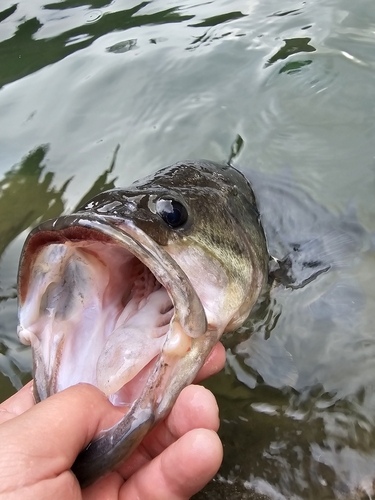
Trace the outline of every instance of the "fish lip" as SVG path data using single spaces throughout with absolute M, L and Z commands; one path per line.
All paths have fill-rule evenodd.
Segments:
M 27 247 L 32 239 L 39 233 L 44 232 L 57 233 L 75 227 L 80 227 L 91 230 L 106 236 L 127 249 L 145 265 L 146 265 L 169 294 L 176 310 L 171 322 L 178 322 L 186 334 L 192 338 L 198 338 L 207 331 L 207 322 L 206 315 L 203 305 L 185 272 L 182 269 L 163 247 L 158 244 L 136 225 L 131 218 L 95 214 L 79 213 L 75 214 L 63 216 L 43 222 L 32 231 L 25 243 L 20 263 L 18 276 L 19 296 L 19 305 L 21 306 L 24 298 L 28 280 L 23 268 Z M 47 239 L 46 244 L 51 243 Z

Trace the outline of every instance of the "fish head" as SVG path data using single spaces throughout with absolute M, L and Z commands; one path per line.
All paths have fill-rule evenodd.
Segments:
M 103 391 L 113 404 L 124 408 L 124 418 L 89 447 L 74 471 L 87 484 L 115 467 L 129 454 L 153 425 L 167 414 L 182 388 L 192 382 L 212 348 L 224 332 L 234 330 L 243 323 L 257 299 L 267 278 L 268 257 L 264 235 L 251 186 L 242 174 L 231 166 L 222 166 L 206 161 L 186 161 L 161 170 L 125 189 L 115 189 L 99 194 L 75 213 L 42 223 L 31 232 L 25 243 L 20 262 L 18 283 L 19 305 L 19 338 L 32 346 L 35 396 L 38 401 L 78 382 L 91 383 Z

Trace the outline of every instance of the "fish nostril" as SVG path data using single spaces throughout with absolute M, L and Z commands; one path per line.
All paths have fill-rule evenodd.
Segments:
M 137 204 L 133 201 L 126 201 L 125 203 L 124 201 L 123 207 L 126 211 L 131 212 L 132 212 L 136 211 L 137 207 Z

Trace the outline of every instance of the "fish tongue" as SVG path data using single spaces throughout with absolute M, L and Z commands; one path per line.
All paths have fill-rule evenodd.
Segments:
M 173 309 L 171 300 L 165 288 L 153 292 L 145 299 L 140 302 L 138 306 L 130 301 L 125 308 L 117 323 L 118 327 L 109 337 L 97 362 L 97 385 L 107 396 L 115 393 L 131 380 L 154 358 L 161 352 L 173 313 Z M 122 320 L 126 322 L 121 324 Z

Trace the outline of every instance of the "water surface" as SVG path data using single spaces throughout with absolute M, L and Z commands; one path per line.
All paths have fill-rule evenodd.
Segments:
M 31 362 L 29 350 L 19 345 L 16 335 L 16 278 L 18 258 L 27 232 L 41 220 L 69 212 L 97 191 L 127 184 L 164 166 L 185 158 L 233 161 L 252 176 L 268 221 L 276 221 L 292 205 L 291 222 L 272 234 L 271 247 L 282 256 L 284 239 L 295 237 L 308 241 L 320 227 L 328 243 L 314 252 L 333 255 L 333 268 L 302 289 L 292 290 L 281 287 L 259 306 L 244 328 L 226 339 L 228 358 L 226 369 L 208 382 L 220 404 L 225 458 L 219 474 L 196 499 L 299 498 L 353 498 L 372 495 L 375 473 L 374 298 L 375 167 L 375 4 L 369 0 L 248 1 L 152 1 L 139 3 L 126 0 L 72 0 L 49 2 L 42 0 L 1 0 L 0 17 L 0 399 L 4 399 L 30 377 Z

